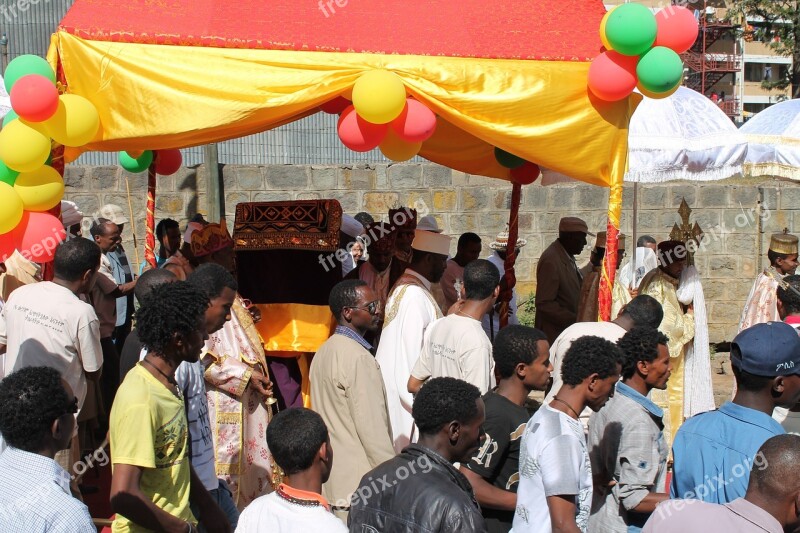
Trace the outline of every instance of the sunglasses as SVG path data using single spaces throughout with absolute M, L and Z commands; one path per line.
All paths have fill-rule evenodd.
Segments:
M 374 315 L 378 313 L 381 308 L 381 304 L 380 300 L 375 300 L 362 307 L 352 306 L 346 306 L 346 308 L 355 309 L 367 310 L 370 314 Z

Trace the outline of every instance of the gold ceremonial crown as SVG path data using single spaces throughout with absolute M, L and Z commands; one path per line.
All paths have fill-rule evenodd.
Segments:
M 780 234 L 774 234 L 771 236 L 769 249 L 776 253 L 789 255 L 798 253 L 798 237 L 794 235 L 789 234 L 785 232 Z

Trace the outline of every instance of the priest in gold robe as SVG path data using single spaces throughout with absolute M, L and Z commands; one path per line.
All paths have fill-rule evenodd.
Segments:
M 266 430 L 271 417 L 271 388 L 263 344 L 252 317 L 238 293 L 231 309 L 231 319 L 218 331 L 210 335 L 205 345 L 201 359 L 204 367 L 211 429 L 215 453 L 216 474 L 228 483 L 235 503 L 240 511 L 257 497 L 273 491 L 273 469 L 272 458 L 266 443 Z M 226 230 L 223 218 L 222 224 L 209 224 L 191 235 L 191 251 L 200 264 L 211 262 L 219 264 L 230 271 L 234 270 L 233 240 Z
M 798 237 L 793 234 L 772 234 L 767 255 L 771 265 L 762 271 L 756 279 L 744 307 L 739 325 L 739 332 L 759 323 L 781 320 L 778 313 L 776 292 L 780 282 L 785 276 L 794 274 L 798 265 Z
M 672 368 L 666 391 L 652 391 L 652 400 L 665 411 L 664 424 L 664 434 L 670 445 L 684 418 L 684 361 L 686 346 L 695 337 L 695 319 L 692 305 L 684 306 L 678 299 L 678 289 L 682 272 L 687 267 L 688 251 L 686 245 L 679 241 L 666 241 L 659 243 L 657 255 L 659 260 L 659 267 L 649 272 L 642 281 L 638 293 L 652 296 L 662 305 L 664 316 L 658 329 L 668 337 L 668 346 Z

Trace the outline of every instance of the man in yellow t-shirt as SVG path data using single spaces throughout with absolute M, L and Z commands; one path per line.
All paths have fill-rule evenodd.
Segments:
M 190 500 L 202 511 L 199 518 L 208 530 L 230 532 L 231 528 L 224 514 L 192 470 L 188 453 L 188 427 L 183 399 L 175 382 L 175 372 L 181 361 L 197 362 L 207 336 L 205 329 L 205 313 L 209 303 L 205 295 L 184 281 L 156 287 L 145 299 L 137 313 L 137 329 L 141 343 L 148 350 L 145 358 L 129 372 L 119 389 L 111 411 L 110 426 L 110 441 L 113 472 L 110 500 L 116 518 L 112 526 L 113 532 L 174 531 L 196 532 L 196 519 L 189 508 Z

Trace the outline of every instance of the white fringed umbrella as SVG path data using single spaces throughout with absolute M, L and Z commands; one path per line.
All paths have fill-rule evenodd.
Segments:
M 774 176 L 796 180 L 800 180 L 800 100 L 788 100 L 769 107 L 758 113 L 741 127 L 740 131 L 748 141 L 748 151 L 744 167 L 745 172 L 753 176 Z
M 625 181 L 636 183 L 658 183 L 674 180 L 709 181 L 724 179 L 741 173 L 747 149 L 747 141 L 720 107 L 702 94 L 681 86 L 672 96 L 662 99 L 644 98 L 632 116 L 629 128 L 629 150 L 628 171 L 625 176 Z
M 0 76 L 0 119 L 2 119 L 7 113 L 11 111 L 11 105 L 10 98 L 5 88 L 2 76 Z

